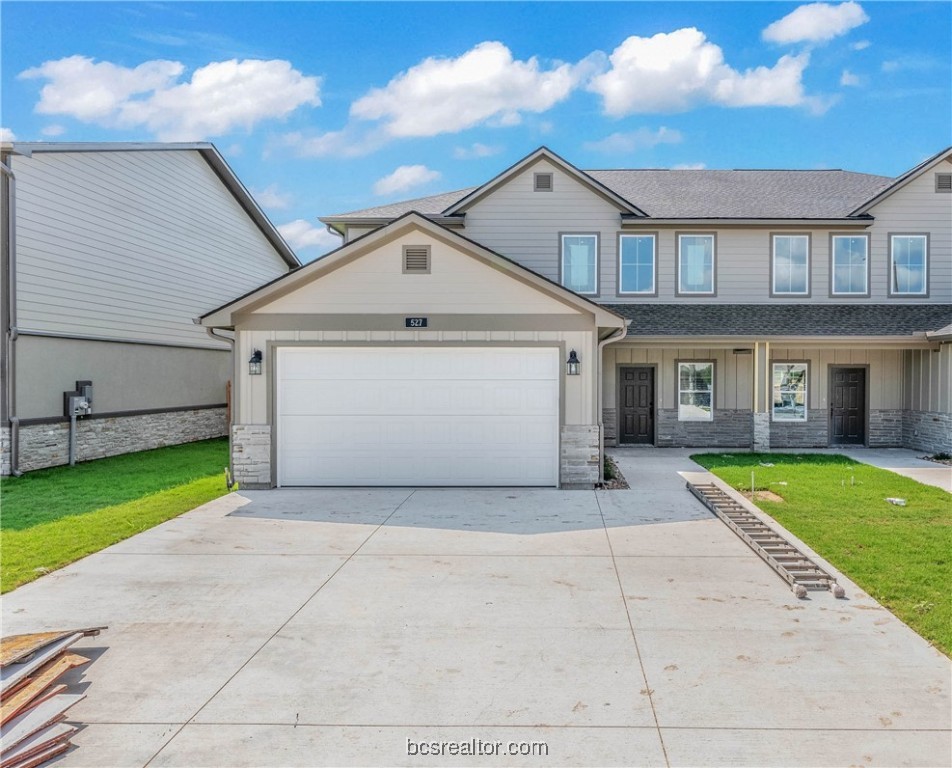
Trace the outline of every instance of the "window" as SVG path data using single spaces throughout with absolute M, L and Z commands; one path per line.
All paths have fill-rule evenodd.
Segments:
M 553 188 L 553 173 L 536 173 L 534 176 L 534 191 L 543 191 L 550 192 Z
M 928 240 L 927 235 L 890 235 L 890 293 L 894 295 L 913 295 L 924 296 L 927 292 L 927 262 Z
M 430 270 L 430 246 L 426 245 L 412 246 L 414 245 L 405 245 L 403 248 L 403 274 L 429 274 Z
M 714 280 L 715 238 L 713 234 L 678 234 L 678 294 L 715 294 Z
M 656 294 L 655 265 L 656 236 L 652 234 L 644 235 L 619 235 L 619 294 Z
M 772 235 L 772 259 L 773 275 L 772 294 L 777 295 L 793 295 L 804 296 L 809 295 L 809 261 L 810 239 L 808 235 Z
M 679 400 L 678 417 L 679 421 L 713 421 L 713 362 L 694 362 L 686 363 L 678 362 Z
M 868 295 L 868 273 L 869 269 L 868 252 L 868 237 L 864 235 L 841 235 L 832 237 L 832 295 L 857 295 L 864 296 Z
M 773 394 L 772 417 L 773 421 L 807 421 L 807 363 L 773 363 Z
M 581 294 L 597 294 L 597 262 L 598 236 L 594 234 L 562 234 L 561 239 L 561 281 L 563 286 Z

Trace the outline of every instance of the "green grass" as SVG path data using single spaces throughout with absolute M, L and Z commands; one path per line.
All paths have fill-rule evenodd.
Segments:
M 227 440 L 216 439 L 114 457 L 78 464 L 74 467 L 58 467 L 27 473 L 18 478 L 5 478 L 0 486 L 0 592 L 7 592 L 46 573 L 147 529 L 226 493 L 223 469 L 227 463 Z
M 942 651 L 952 653 L 952 499 L 946 491 L 837 455 L 813 454 L 712 454 L 698 454 L 691 458 L 740 491 L 750 491 L 752 470 L 757 490 L 769 490 L 783 498 L 783 502 L 758 500 L 756 504 Z M 907 500 L 904 508 L 885 501 L 888 496 Z

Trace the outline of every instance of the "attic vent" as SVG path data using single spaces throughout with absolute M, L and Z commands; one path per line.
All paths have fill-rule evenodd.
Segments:
M 952 192 L 952 173 L 936 173 L 936 192 Z
M 536 173 L 534 176 L 534 191 L 546 191 L 544 192 L 552 191 L 553 187 L 553 173 Z
M 403 274 L 426 274 L 430 273 L 430 246 L 426 245 L 420 245 L 416 246 L 403 246 Z

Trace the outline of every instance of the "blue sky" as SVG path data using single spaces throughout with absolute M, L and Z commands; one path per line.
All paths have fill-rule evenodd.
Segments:
M 313 258 L 336 244 L 315 217 L 480 184 L 543 143 L 581 168 L 637 167 L 800 168 L 836 167 L 895 176 L 952 142 L 952 2 L 848 2 L 840 3 L 476 3 L 188 3 L 1 3 L 2 63 L 0 122 L 5 136 L 25 141 L 213 141 L 304 260 Z

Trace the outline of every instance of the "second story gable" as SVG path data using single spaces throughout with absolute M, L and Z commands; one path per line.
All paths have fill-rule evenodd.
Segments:
M 581 294 L 606 303 L 881 303 L 885 302 L 948 303 L 952 300 L 952 196 L 943 184 L 952 167 L 952 150 L 944 150 L 897 179 L 837 170 L 608 170 L 580 171 L 543 147 L 480 187 L 321 219 L 350 239 L 413 209 Z

